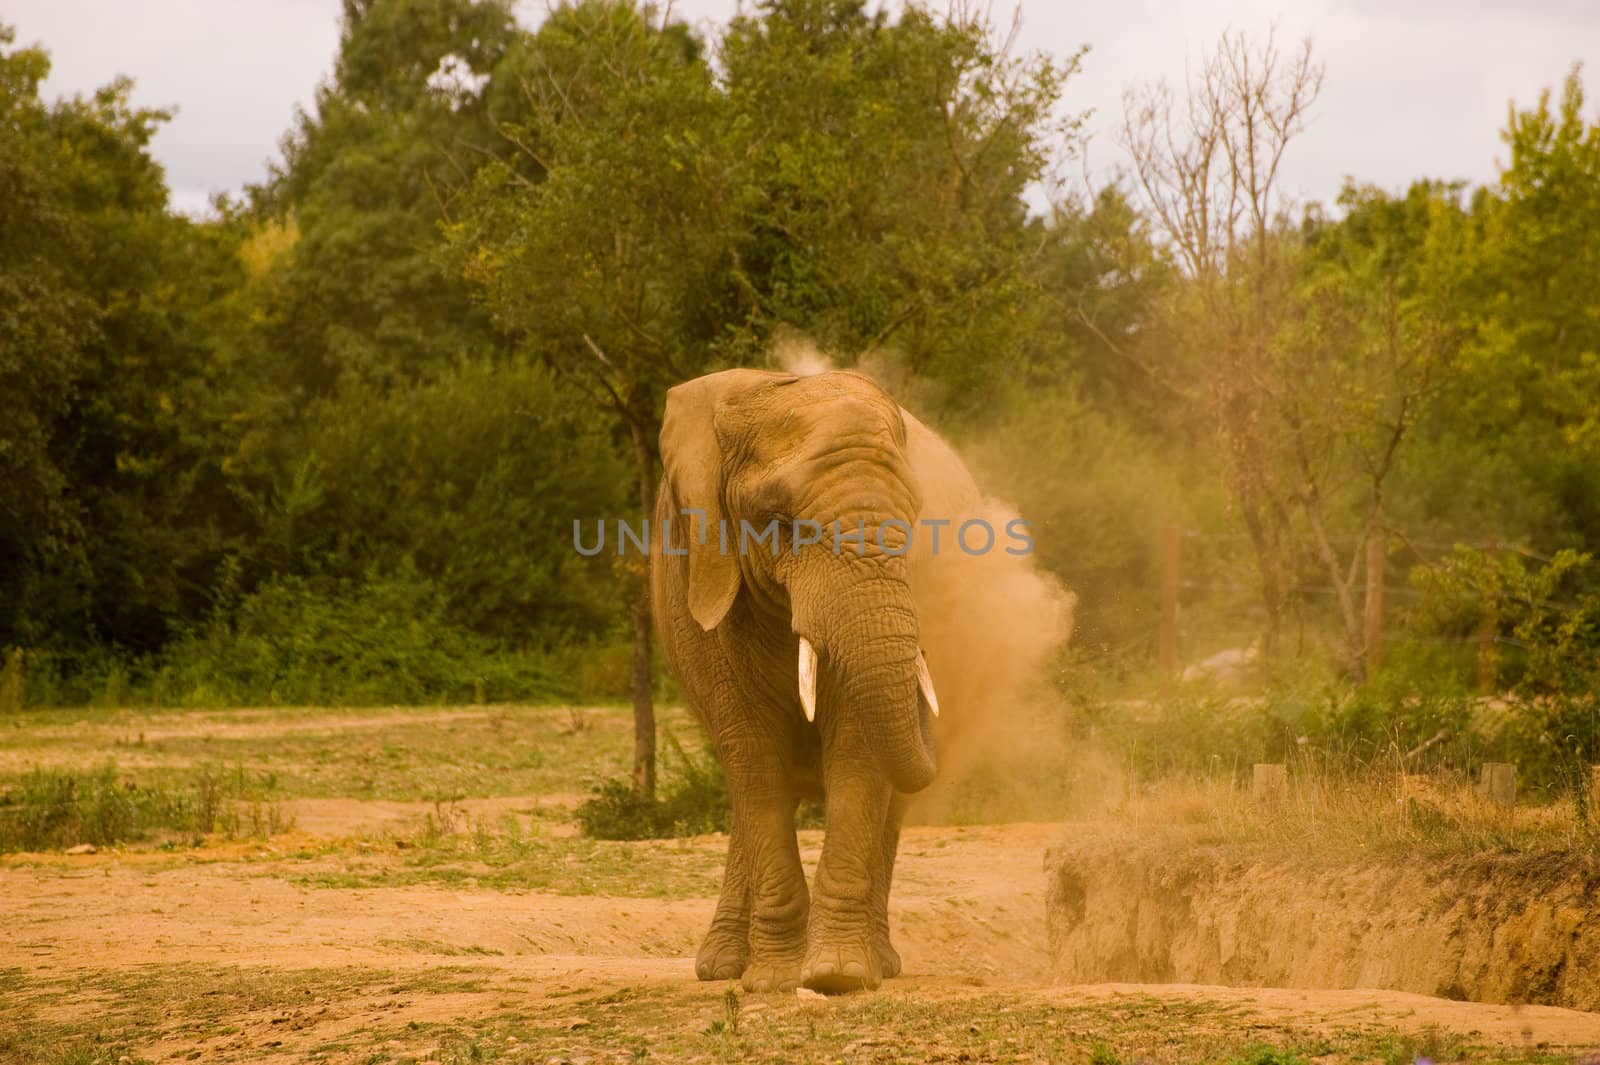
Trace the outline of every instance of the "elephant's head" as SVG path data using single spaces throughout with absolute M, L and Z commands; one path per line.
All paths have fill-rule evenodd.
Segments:
M 909 792 L 926 787 L 935 773 L 930 717 L 938 705 L 922 655 L 905 551 L 922 501 L 906 455 L 906 426 L 897 403 L 858 373 L 836 372 L 804 377 L 752 370 L 729 370 L 681 385 L 669 391 L 661 439 L 663 465 L 675 510 L 704 510 L 704 534 L 694 518 L 688 542 L 689 604 L 694 620 L 708 632 L 722 625 L 739 598 L 790 642 L 787 660 L 796 670 L 785 682 L 808 717 L 823 714 L 825 727 L 859 730 L 898 790 Z M 778 545 L 752 538 L 775 523 Z M 834 540 L 835 522 L 848 539 Z

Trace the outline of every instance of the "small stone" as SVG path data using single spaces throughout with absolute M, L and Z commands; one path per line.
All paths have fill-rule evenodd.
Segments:
M 68 855 L 85 855 L 97 853 L 97 847 L 91 843 L 83 843 L 66 849 L 64 853 Z
M 801 1002 L 810 1005 L 826 1005 L 828 996 L 814 990 L 802 987 L 796 987 L 796 998 Z

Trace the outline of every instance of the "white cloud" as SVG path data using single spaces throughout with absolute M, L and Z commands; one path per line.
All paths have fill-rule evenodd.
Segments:
M 175 208 L 203 211 L 213 193 L 239 190 L 245 183 L 262 180 L 283 134 L 290 128 L 296 106 L 310 106 L 317 83 L 331 68 L 338 37 L 339 0 L 11 0 L 0 18 L 16 27 L 18 44 L 40 43 L 51 55 L 53 70 L 44 88 L 47 95 L 88 93 L 121 74 L 135 78 L 134 102 L 147 107 L 177 107 L 177 116 L 153 140 L 152 151 L 165 166 Z

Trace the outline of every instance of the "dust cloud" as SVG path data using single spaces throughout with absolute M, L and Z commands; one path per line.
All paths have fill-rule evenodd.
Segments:
M 913 463 L 921 478 L 924 516 L 950 520 L 945 532 L 956 535 L 967 521 L 997 532 L 993 550 L 969 555 L 958 542 L 941 543 L 936 553 L 931 540 L 918 540 L 913 549 L 913 575 L 923 647 L 945 710 L 937 733 L 940 777 L 916 807 L 919 818 L 935 819 L 956 814 L 962 791 L 981 769 L 990 779 L 987 786 L 1010 797 L 1007 809 L 980 812 L 1012 819 L 1035 819 L 1045 814 L 1031 799 L 1025 777 L 1045 750 L 1065 750 L 1066 710 L 1050 685 L 1050 670 L 1070 639 L 1075 598 L 1055 577 L 1039 568 L 1031 554 L 1012 554 L 1006 548 L 1023 549 L 1005 534 L 1021 516 L 1010 504 L 981 492 L 952 446 L 920 424 L 912 433 Z
M 837 368 L 833 359 L 821 351 L 812 341 L 800 334 L 781 329 L 773 341 L 771 361 L 778 367 L 797 376 L 814 376 Z

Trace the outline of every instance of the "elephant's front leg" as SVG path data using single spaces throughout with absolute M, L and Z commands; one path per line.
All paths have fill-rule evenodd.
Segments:
M 696 959 L 696 976 L 703 981 L 739 979 L 744 972 L 750 959 L 750 924 L 752 892 L 749 829 L 735 821 L 731 828 L 723 884 L 716 912 Z
M 734 838 L 740 840 L 749 872 L 749 960 L 744 969 L 742 983 L 748 992 L 793 990 L 799 983 L 806 945 L 809 900 L 793 822 L 798 801 L 787 784 L 788 776 L 782 764 L 758 744 L 728 751 L 723 758 L 733 804 Z M 730 863 L 736 857 L 731 844 Z
M 882 835 L 879 860 L 874 869 L 872 910 L 873 924 L 873 942 L 883 978 L 892 978 L 901 972 L 903 962 L 889 939 L 888 902 L 901 831 L 901 827 L 907 804 L 906 797 L 896 793 L 891 800 Z
M 806 987 L 826 993 L 876 988 L 883 976 L 875 944 L 875 907 L 885 824 L 893 791 L 869 757 L 825 767 L 826 795 L 826 836 L 816 875 L 807 954 L 801 980 Z

